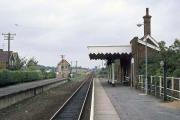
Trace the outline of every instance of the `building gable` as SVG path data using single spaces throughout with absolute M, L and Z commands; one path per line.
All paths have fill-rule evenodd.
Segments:
M 155 50 L 160 51 L 158 42 L 152 37 L 149 35 L 145 35 L 147 36 L 142 37 L 144 38 L 138 39 L 138 43 L 143 44 L 141 45 L 146 45 L 146 43 L 148 47 Z M 146 42 L 147 40 L 147 44 Z
M 146 39 L 148 43 L 157 47 L 159 47 L 159 45 L 157 41 L 151 36 L 149 35 L 145 35 L 147 36 L 143 37 L 142 41 L 146 42 Z
M 58 66 L 62 64 L 62 63 L 68 65 L 70 65 L 69 62 L 66 62 L 68 61 L 64 59 L 62 60 L 58 63 Z

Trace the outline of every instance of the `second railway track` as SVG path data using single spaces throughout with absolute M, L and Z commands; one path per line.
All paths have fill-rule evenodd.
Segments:
M 92 80 L 92 76 L 94 75 L 89 75 L 86 81 L 83 82 L 79 87 L 71 96 L 60 108 L 51 118 L 50 120 L 80 120 L 83 110 L 86 100 L 87 96 L 88 96 L 88 92 L 90 91 Z

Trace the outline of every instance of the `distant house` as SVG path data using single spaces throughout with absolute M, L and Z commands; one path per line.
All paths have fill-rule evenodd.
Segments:
M 7 69 L 8 68 L 8 51 L 3 51 L 3 49 L 0 49 L 0 69 Z M 19 57 L 18 58 L 18 53 L 16 52 L 10 51 L 9 65 L 11 65 L 9 67 L 13 67 L 15 65 L 16 61 Z
M 67 61 L 68 60 L 63 59 L 58 63 L 56 71 L 57 73 L 56 78 L 68 78 L 70 74 L 71 70 L 71 66 L 70 65 Z

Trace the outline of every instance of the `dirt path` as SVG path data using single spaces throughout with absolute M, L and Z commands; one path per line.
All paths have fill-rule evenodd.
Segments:
M 172 101 L 174 102 L 161 103 L 161 107 L 162 106 L 169 108 L 176 109 L 180 109 L 180 101 Z
M 18 104 L 16 104 L 7 108 L 0 110 L 0 120 L 48 120 L 57 110 L 71 94 L 80 84 L 83 81 L 71 81 L 57 87 L 50 90 L 46 92 L 32 98 L 24 101 Z

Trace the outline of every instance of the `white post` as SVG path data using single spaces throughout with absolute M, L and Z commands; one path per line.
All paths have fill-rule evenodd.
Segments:
M 109 82 L 111 83 L 111 75 L 112 77 L 111 70 L 111 64 L 109 67 L 109 75 L 110 73 L 109 79 L 110 81 Z
M 134 79 L 134 58 L 132 58 L 131 61 L 131 87 L 134 87 L 132 86 Z
M 132 88 L 132 80 L 133 77 L 132 73 L 133 75 L 132 70 L 132 62 L 131 65 L 131 84 L 130 82 Z
M 159 87 L 160 95 L 161 97 L 161 92 L 162 82 L 162 78 L 163 77 L 159 76 Z
M 108 79 L 107 77 L 108 80 L 108 84 L 109 82 L 109 65 L 107 65 L 108 73 Z
M 153 76 L 151 76 L 151 86 L 152 84 Z
M 141 88 L 141 84 L 142 86 L 141 81 L 141 76 L 139 74 L 139 78 L 138 83 L 140 88 Z
M 151 90 L 150 92 L 152 92 L 152 84 L 153 76 L 151 76 L 151 82 L 150 80 L 151 84 L 150 82 Z
M 171 80 L 171 89 L 174 90 L 174 77 L 172 77 Z
M 143 75 L 141 75 L 141 79 L 142 87 L 141 87 L 143 91 L 144 88 L 144 84 Z
M 155 80 L 155 95 L 156 97 L 157 86 L 157 82 Z
M 110 68 L 108 64 L 109 73 L 109 77 L 108 80 L 110 80 L 110 71 L 111 73 Z
M 171 86 L 172 92 L 171 93 L 173 97 L 174 90 L 173 92 L 174 88 L 174 77 L 172 77 L 171 80 Z
M 147 73 L 147 61 L 148 63 L 147 58 L 147 38 L 146 40 L 145 53 L 145 65 L 146 65 L 145 69 L 146 67 L 145 72 L 145 94 L 148 94 L 148 86 Z
M 114 80 L 115 78 L 114 71 L 115 73 L 114 67 L 114 63 L 112 63 L 112 84 L 115 84 Z
M 180 97 L 180 78 L 178 79 L 179 81 L 179 99 Z
M 139 74 L 139 79 L 138 83 L 140 86 L 139 85 L 140 89 L 142 87 L 141 84 L 142 86 L 141 80 L 141 76 Z

